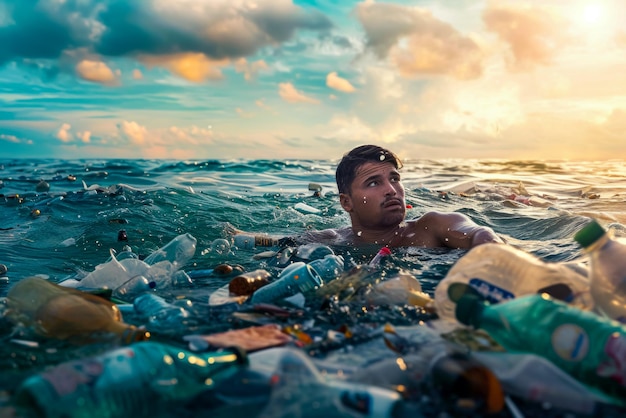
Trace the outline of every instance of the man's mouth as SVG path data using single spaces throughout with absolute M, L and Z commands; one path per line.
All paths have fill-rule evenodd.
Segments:
M 385 208 L 389 208 L 398 206 L 400 207 L 404 207 L 402 200 L 398 199 L 389 199 L 383 203 L 383 207 Z

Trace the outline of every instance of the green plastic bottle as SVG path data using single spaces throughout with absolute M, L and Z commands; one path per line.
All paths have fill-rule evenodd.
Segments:
M 574 240 L 582 247 L 589 258 L 590 269 L 589 274 L 591 294 L 595 302 L 596 310 L 603 315 L 621 322 L 626 323 L 626 239 L 613 237 L 611 233 L 603 228 L 597 221 L 592 220 L 574 235 Z
M 491 305 L 474 295 L 464 295 L 458 302 L 456 309 L 456 317 L 461 323 L 485 330 L 495 340 L 509 351 L 533 353 L 543 356 L 580 381 L 622 400 L 626 399 L 626 327 L 622 324 L 588 311 L 584 311 L 552 298 L 545 293 L 522 296 L 502 303 Z
M 66 362 L 28 378 L 19 386 L 15 398 L 15 405 L 26 410 L 34 409 L 38 416 L 50 418 L 121 418 L 143 416 L 153 416 L 164 408 L 190 399 L 202 392 L 211 389 L 238 371 L 242 366 L 247 365 L 247 357 L 244 352 L 236 348 L 208 352 L 196 353 L 158 342 L 145 341 L 106 352 L 100 355 Z

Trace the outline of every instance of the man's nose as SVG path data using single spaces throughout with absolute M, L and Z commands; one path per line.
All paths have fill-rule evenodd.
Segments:
M 390 195 L 395 196 L 397 193 L 396 185 L 394 183 L 388 182 L 386 184 L 386 195 Z

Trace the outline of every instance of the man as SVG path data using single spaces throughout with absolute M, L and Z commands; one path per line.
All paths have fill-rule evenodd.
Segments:
M 344 155 L 336 170 L 336 179 L 341 207 L 350 214 L 351 227 L 307 232 L 297 237 L 283 238 L 278 244 L 299 244 L 311 242 L 340 245 L 355 245 L 377 244 L 393 248 L 415 246 L 432 248 L 438 247 L 463 248 L 467 249 L 485 243 L 503 243 L 504 241 L 490 228 L 477 225 L 467 216 L 460 213 L 428 212 L 416 219 L 405 221 L 406 207 L 404 189 L 399 171 L 402 167 L 402 162 L 394 153 L 376 145 L 361 145 Z

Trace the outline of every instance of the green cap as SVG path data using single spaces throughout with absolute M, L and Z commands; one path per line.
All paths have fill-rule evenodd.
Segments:
M 459 282 L 454 282 L 449 285 L 447 292 L 449 299 L 455 303 L 459 301 L 461 297 L 467 294 L 473 295 L 477 297 L 481 298 L 482 296 L 475 288 L 465 283 Z
M 461 297 L 457 303 L 455 310 L 455 314 L 458 321 L 463 324 L 472 326 L 475 328 L 479 328 L 481 320 L 482 313 L 486 305 L 484 300 L 472 294 L 466 294 Z
M 574 235 L 574 240 L 583 247 L 587 247 L 591 245 L 595 242 L 607 232 L 596 220 L 592 220 Z

